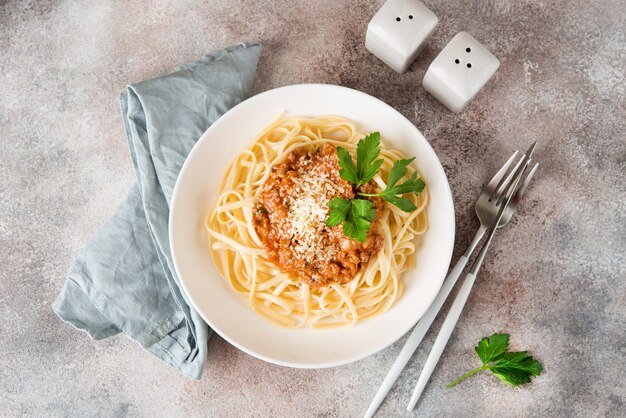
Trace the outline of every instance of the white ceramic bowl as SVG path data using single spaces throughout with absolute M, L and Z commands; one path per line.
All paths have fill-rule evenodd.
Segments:
M 433 150 L 417 128 L 398 112 L 383 102 L 362 92 L 338 86 L 309 84 L 288 86 L 268 91 L 248 99 L 226 113 L 203 134 L 186 160 L 177 181 L 172 200 L 169 229 L 174 264 L 184 290 L 194 307 L 209 325 L 223 338 L 240 349 L 263 360 L 290 367 L 313 368 L 337 366 L 364 358 L 392 344 L 410 329 L 424 313 L 434 299 L 441 286 L 450 262 L 454 240 L 455 224 L 452 197 L 445 173 Z M 417 253 L 416 268 L 403 274 L 404 294 L 385 314 L 359 322 L 351 328 L 325 330 L 280 328 L 256 315 L 245 297 L 235 293 L 217 273 L 210 256 L 203 221 L 217 195 L 220 180 L 227 166 L 237 153 L 251 142 L 259 133 L 282 112 L 291 115 L 319 116 L 332 114 L 346 117 L 354 121 L 362 132 L 380 131 L 388 147 L 402 150 L 408 156 L 416 156 L 415 163 L 424 177 L 430 191 L 430 199 L 427 209 L 429 228 Z

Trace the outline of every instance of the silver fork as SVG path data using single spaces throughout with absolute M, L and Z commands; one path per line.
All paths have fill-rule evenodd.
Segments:
M 487 251 L 497 229 L 493 228 L 482 248 L 473 265 L 462 284 L 452 304 L 426 361 L 408 405 L 407 410 L 411 411 L 419 399 L 425 387 L 445 348 L 466 303 Z M 477 214 L 481 211 L 484 217 L 490 217 L 492 212 L 496 214 L 496 218 L 493 222 L 494 225 L 498 224 L 504 216 L 511 203 L 517 204 L 519 202 L 513 202 L 513 197 L 523 175 L 530 162 L 532 153 L 536 144 L 535 142 L 526 153 L 513 172 L 510 185 L 503 189 L 503 193 L 497 199 L 493 198 L 490 200 L 491 206 L 486 205 L 477 210 Z M 538 165 L 537 163 L 529 175 L 532 179 Z
M 371 403 L 365 415 L 366 418 L 372 417 L 382 402 L 424 337 L 465 267 L 469 258 L 482 238 L 489 229 L 494 227 L 499 215 L 499 210 L 506 192 L 510 187 L 514 179 L 514 175 L 525 158 L 521 158 L 510 173 L 506 175 L 517 155 L 517 150 L 488 183 L 484 186 L 476 203 L 475 210 L 481 224 L 468 248 L 445 279 L 439 292 L 434 301 L 412 331 L 400 353 L 384 380 Z M 510 220 L 516 209 L 518 204 L 537 170 L 538 165 L 535 165 L 522 184 L 517 188 L 505 209 L 498 223 L 498 227 L 502 227 Z M 536 143 L 529 148 L 525 155 L 531 156 Z

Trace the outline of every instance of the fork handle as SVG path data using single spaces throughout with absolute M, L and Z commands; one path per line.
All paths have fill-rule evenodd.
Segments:
M 483 237 L 488 228 L 481 224 L 472 241 L 464 254 L 450 271 L 444 281 L 438 294 L 426 312 L 418 322 L 407 339 L 401 351 L 374 397 L 363 418 L 371 418 L 381 404 L 393 385 L 419 345 L 435 319 L 464 269 L 477 244 Z
M 407 409 L 409 411 L 413 410 L 432 374 L 443 352 L 459 318 L 466 303 L 475 281 L 476 275 L 470 272 L 466 277 L 456 297 L 444 322 L 425 364 L 409 403 Z
M 489 228 L 486 226 L 481 222 L 481 224 L 472 241 L 468 247 L 464 255 L 466 258 L 470 258 L 473 252 L 480 241 L 484 236 L 486 232 Z
M 380 405 L 417 348 L 436 317 L 448 296 L 464 269 L 469 259 L 464 254 L 449 273 L 444 282 L 437 296 L 429 308 L 417 324 L 407 339 L 405 344 L 377 392 L 368 409 L 364 416 L 366 418 L 372 417 Z
M 473 265 L 462 284 L 456 297 L 444 322 L 425 364 L 409 403 L 407 410 L 411 412 L 419 399 L 425 387 L 445 348 L 466 303 L 484 259 L 497 230 L 497 228 L 493 228 L 482 248 Z M 502 217 L 503 211 L 510 201 L 511 195 L 509 195 L 504 205 L 500 210 L 496 223 L 497 225 Z M 513 189 L 515 189 L 520 178 L 519 176 L 515 181 Z

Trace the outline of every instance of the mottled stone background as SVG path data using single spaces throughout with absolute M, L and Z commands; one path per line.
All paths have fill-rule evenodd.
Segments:
M 525 149 L 532 141 L 539 140 L 536 156 L 542 167 L 513 222 L 499 234 L 456 330 L 414 414 L 429 416 L 625 416 L 626 340 L 626 218 L 626 103 L 625 99 L 626 5 L 623 0 L 577 1 L 486 1 L 424 0 L 441 20 L 426 48 L 406 74 L 397 75 L 363 48 L 366 24 L 384 1 L 275 1 L 164 1 L 0 1 L 0 416 L 361 416 L 404 341 L 356 364 L 325 370 L 297 370 L 271 365 L 244 354 L 215 335 L 209 342 L 209 357 L 202 381 L 189 381 L 121 335 L 98 343 L 60 321 L 49 307 L 62 284 L 67 267 L 83 245 L 124 198 L 134 178 L 117 102 L 118 93 L 126 86 L 241 40 L 264 44 L 255 92 L 294 83 L 313 82 L 343 84 L 383 99 L 415 123 L 431 143 L 446 169 L 455 199 L 458 231 L 455 258 L 465 249 L 478 225 L 472 210 L 479 188 L 514 149 Z M 454 116 L 422 89 L 420 82 L 429 64 L 453 35 L 466 29 L 498 56 L 502 65 L 493 79 L 464 112 Z M 473 347 L 479 338 L 495 331 L 511 332 L 514 349 L 528 349 L 545 363 L 545 373 L 521 391 L 506 387 L 490 375 L 476 376 L 449 391 L 443 385 L 476 364 Z M 379 416 L 402 416 L 434 335 L 431 331 L 383 405 Z

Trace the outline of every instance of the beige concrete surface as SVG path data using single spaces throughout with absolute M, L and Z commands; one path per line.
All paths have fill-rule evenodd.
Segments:
M 209 342 L 209 357 L 202 381 L 189 381 L 121 335 L 98 343 L 58 320 L 50 306 L 62 284 L 65 271 L 82 246 L 122 201 L 134 178 L 116 97 L 127 84 L 149 78 L 190 60 L 241 41 L 263 43 L 255 92 L 294 83 L 317 82 L 349 86 L 383 99 L 412 121 L 431 143 L 447 171 L 454 197 L 457 219 L 455 259 L 464 251 L 478 225 L 472 207 L 481 186 L 514 149 L 525 149 L 532 141 L 539 140 L 536 156 L 542 167 L 513 221 L 497 237 L 464 312 L 414 416 L 624 416 L 626 336 L 626 205 L 625 3 L 621 0 L 573 1 L 424 1 L 441 20 L 427 46 L 406 74 L 398 75 L 364 49 L 365 26 L 383 1 L 275 1 L 62 1 L 0 1 L 0 386 L 0 416 L 268 416 L 353 417 L 362 415 L 405 339 L 375 355 L 351 365 L 325 370 L 297 370 L 271 365 L 244 354 L 215 335 Z M 480 95 L 460 115 L 451 114 L 421 87 L 421 79 L 432 60 L 452 36 L 465 29 L 501 59 L 501 67 Z M 511 333 L 512 348 L 528 350 L 543 362 L 546 372 L 520 391 L 505 386 L 492 376 L 480 374 L 447 391 L 443 386 L 478 362 L 473 350 L 477 340 L 496 331 Z M 436 333 L 431 331 L 379 411 L 381 417 L 408 416 L 405 406 Z

